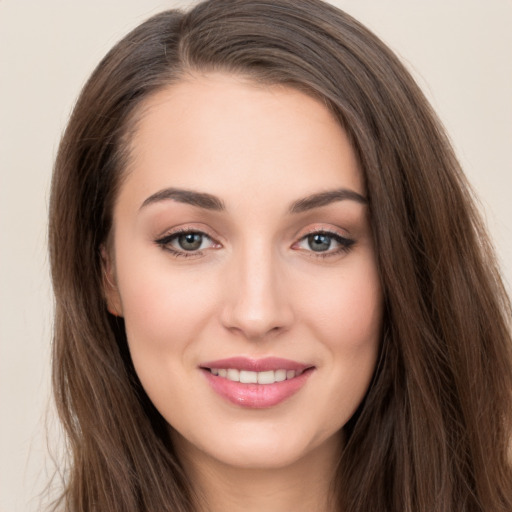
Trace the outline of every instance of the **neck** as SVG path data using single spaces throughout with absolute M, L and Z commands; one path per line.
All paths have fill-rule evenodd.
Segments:
M 197 497 L 197 508 L 198 512 L 288 512 L 292 510 L 296 512 L 333 512 L 336 508 L 336 497 L 333 490 L 333 480 L 341 450 L 341 438 L 329 440 L 300 459 L 283 467 L 263 468 L 243 468 L 227 465 L 199 451 L 181 438 L 179 451 L 185 468 Z

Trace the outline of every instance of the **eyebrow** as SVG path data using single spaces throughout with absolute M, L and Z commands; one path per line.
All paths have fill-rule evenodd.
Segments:
M 190 190 L 175 188 L 167 188 L 159 191 L 146 198 L 140 207 L 141 209 L 152 204 L 167 200 L 172 200 L 205 209 L 215 211 L 226 211 L 225 203 L 219 198 L 210 194 Z M 360 194 L 352 190 L 342 188 L 313 194 L 292 203 L 288 211 L 293 214 L 301 213 L 316 208 L 328 205 L 334 202 L 346 200 L 351 200 L 363 204 L 369 203 L 366 198 Z
M 316 208 L 325 206 L 337 201 L 350 200 L 362 204 L 368 204 L 368 200 L 360 194 L 352 190 L 344 188 L 317 193 L 295 201 L 290 207 L 289 212 L 294 214 L 304 212 Z
M 223 201 L 215 196 L 211 194 L 176 188 L 166 188 L 155 193 L 148 197 L 141 205 L 141 209 L 151 204 L 166 200 L 173 200 L 177 202 L 183 203 L 209 210 L 216 211 L 223 211 L 226 209 Z

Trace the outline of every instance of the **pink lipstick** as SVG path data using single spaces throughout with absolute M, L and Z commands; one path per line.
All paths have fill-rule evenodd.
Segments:
M 232 403 L 246 408 L 268 408 L 279 404 L 299 391 L 305 384 L 314 369 L 314 366 L 280 358 L 271 357 L 260 359 L 252 359 L 244 357 L 235 357 L 203 363 L 199 366 L 213 390 Z

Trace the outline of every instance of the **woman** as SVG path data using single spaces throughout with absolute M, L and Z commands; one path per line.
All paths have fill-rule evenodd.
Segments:
M 50 220 L 50 249 L 56 301 L 54 382 L 57 404 L 70 441 L 72 463 L 62 503 L 67 510 L 184 510 L 504 511 L 512 508 L 512 478 L 508 452 L 512 423 L 510 309 L 486 236 L 449 143 L 421 92 L 390 50 L 351 17 L 317 0 L 281 1 L 217 0 L 202 3 L 186 14 L 171 10 L 156 16 L 130 33 L 106 56 L 84 88 L 60 146 L 53 179 Z

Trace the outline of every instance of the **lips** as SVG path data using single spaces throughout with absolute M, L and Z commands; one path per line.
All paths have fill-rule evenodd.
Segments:
M 300 363 L 285 359 L 272 357 L 260 359 L 252 359 L 240 357 L 212 361 L 199 365 L 213 390 L 223 398 L 239 406 L 258 409 L 272 407 L 288 399 L 300 390 L 306 383 L 315 366 Z

